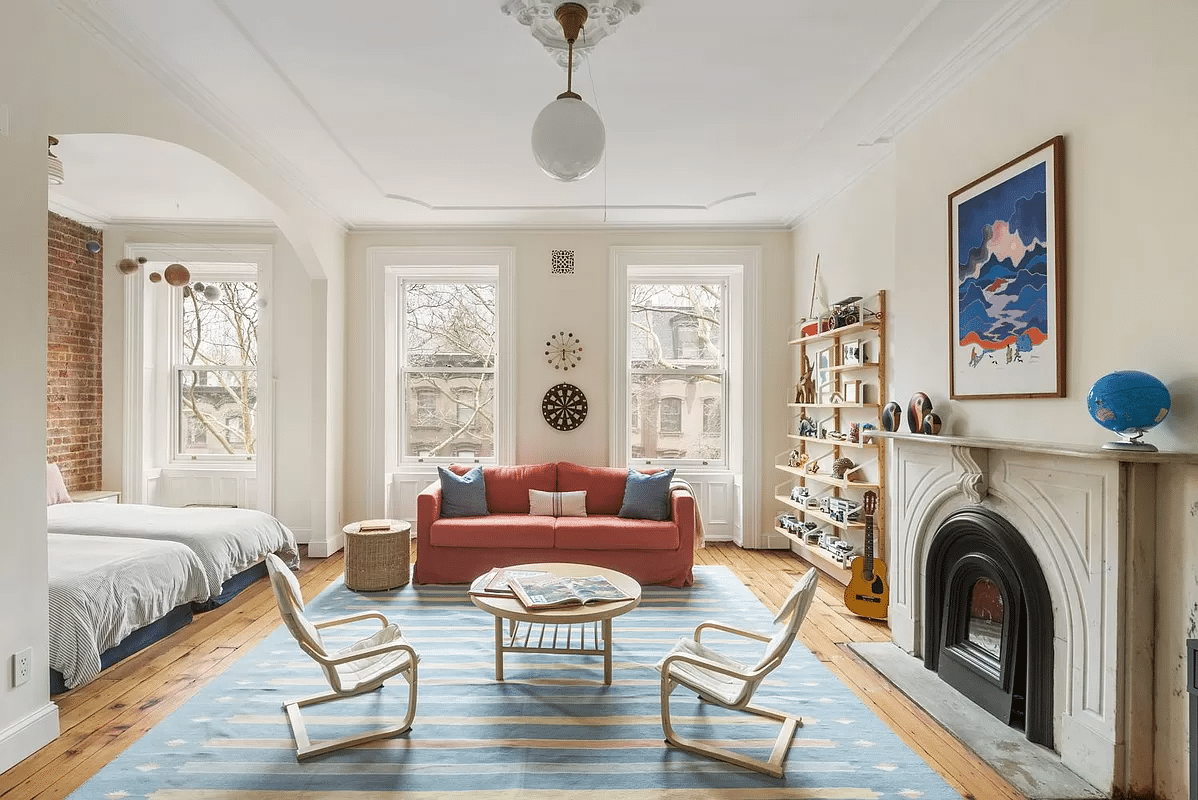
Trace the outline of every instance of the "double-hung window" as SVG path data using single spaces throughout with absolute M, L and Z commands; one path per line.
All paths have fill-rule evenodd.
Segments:
M 631 426 L 630 457 L 635 460 L 721 463 L 727 458 L 722 419 L 726 407 L 727 367 L 725 355 L 725 311 L 728 291 L 727 280 L 717 278 L 641 279 L 631 275 L 628 284 L 627 341 L 630 418 L 637 422 Z
M 401 276 L 397 277 L 398 384 L 397 393 L 401 406 L 398 449 L 401 459 L 492 459 L 495 455 L 496 374 L 498 349 L 497 280 L 480 276 L 449 277 L 433 280 L 426 276 Z
M 258 284 L 253 266 L 242 270 L 219 264 L 219 271 L 192 267 L 192 283 L 182 287 L 172 314 L 176 322 L 173 365 L 174 450 L 176 460 L 254 460 L 256 451 L 256 413 L 258 402 L 258 327 L 259 317 Z

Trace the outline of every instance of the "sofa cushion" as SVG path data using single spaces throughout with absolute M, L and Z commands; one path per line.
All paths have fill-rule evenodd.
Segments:
M 557 463 L 557 489 L 562 492 L 573 491 L 587 491 L 586 508 L 588 515 L 603 514 L 616 515 L 622 505 L 628 470 L 624 468 L 600 467 L 585 466 L 568 462 Z
M 530 510 L 528 489 L 553 492 L 558 490 L 556 463 L 534 465 L 484 466 L 483 471 L 485 477 L 487 505 L 491 514 L 528 514 Z M 448 468 L 458 474 L 463 474 L 471 468 L 461 465 L 452 465 Z
M 486 549 L 519 548 L 553 548 L 555 518 L 513 514 L 492 514 L 486 517 L 466 517 L 435 520 L 430 526 L 429 543 L 436 547 L 481 548 Z
M 555 548 L 574 550 L 677 550 L 679 546 L 678 526 L 671 521 L 656 521 L 627 519 L 614 516 L 589 516 L 585 518 L 563 517 L 556 519 L 554 542 Z
M 618 513 L 618 517 L 661 521 L 670 519 L 670 484 L 676 471 L 670 468 L 649 475 L 629 468 L 623 501 Z
M 529 489 L 530 514 L 534 515 L 558 517 L 565 516 L 587 516 L 586 509 L 586 491 L 558 492 L 546 492 Z
M 487 516 L 488 508 L 484 475 L 480 466 L 470 469 L 463 474 L 452 472 L 442 467 L 438 467 L 441 489 L 441 503 L 440 516 L 445 517 L 470 517 Z

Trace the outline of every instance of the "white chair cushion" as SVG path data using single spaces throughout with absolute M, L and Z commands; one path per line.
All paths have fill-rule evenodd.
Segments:
M 669 665 L 668 678 L 704 695 L 708 695 L 730 705 L 735 705 L 739 700 L 746 685 L 746 681 L 741 679 L 708 670 L 698 665 L 677 661 Z M 661 671 L 665 661 L 669 656 L 680 653 L 695 656 L 715 663 L 739 673 L 751 672 L 750 666 L 704 645 L 689 638 L 681 638 L 655 667 Z
M 393 674 L 404 667 L 410 660 L 410 654 L 406 651 L 394 651 L 364 658 L 335 666 L 342 691 L 351 691 L 358 686 L 366 685 Z M 408 644 L 395 624 L 390 624 L 372 635 L 338 651 L 332 657 L 337 658 L 380 645 L 399 643 Z

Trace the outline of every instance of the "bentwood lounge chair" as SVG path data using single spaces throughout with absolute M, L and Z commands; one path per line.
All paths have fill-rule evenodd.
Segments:
M 677 747 L 780 778 L 785 773 L 782 765 L 801 719 L 781 711 L 760 707 L 752 703 L 754 694 L 767 675 L 782 663 L 809 609 L 818 584 L 818 571 L 812 568 L 796 583 L 773 622 L 784 626 L 771 636 L 712 621 L 703 622 L 694 631 L 693 638 L 683 637 L 655 667 L 661 672 L 661 719 L 667 742 Z M 763 761 L 695 739 L 681 736 L 675 732 L 670 715 L 670 694 L 680 685 L 696 693 L 700 699 L 733 710 L 741 711 L 782 721 L 782 726 L 768 760 Z M 700 642 L 701 634 L 706 628 L 768 643 L 760 659 L 752 664 L 742 662 Z
M 385 616 L 374 611 L 316 622 L 310 621 L 306 616 L 299 582 L 282 560 L 270 553 L 266 558 L 271 584 L 282 619 L 302 650 L 320 665 L 332 691 L 284 703 L 297 747 L 297 761 L 374 740 L 402 734 L 411 728 L 416 708 L 418 655 L 395 624 L 389 624 Z M 308 736 L 301 708 L 339 698 L 362 694 L 381 688 L 384 681 L 397 675 L 404 677 L 410 686 L 406 714 L 399 724 L 319 743 L 313 743 Z M 321 630 L 368 619 L 377 619 L 382 627 L 377 632 L 335 652 L 327 651 L 320 634 Z

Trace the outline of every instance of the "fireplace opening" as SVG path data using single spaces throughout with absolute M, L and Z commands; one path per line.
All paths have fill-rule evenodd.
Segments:
M 942 523 L 933 537 L 925 570 L 927 607 L 924 630 L 924 665 L 1005 724 L 1023 731 L 1030 741 L 1053 748 L 1052 707 L 1053 625 L 1051 601 L 1041 567 L 1026 541 L 1003 517 L 979 505 L 955 512 Z

